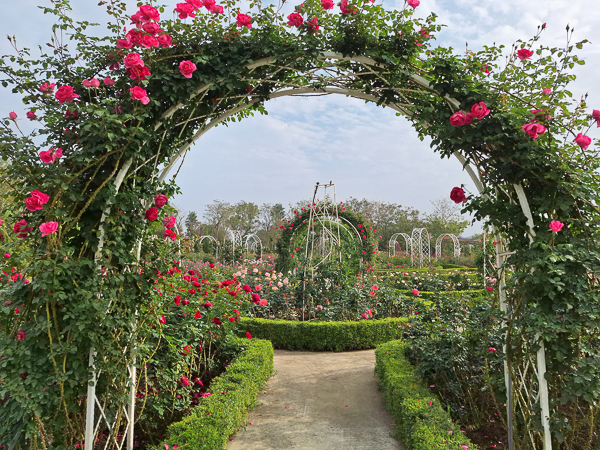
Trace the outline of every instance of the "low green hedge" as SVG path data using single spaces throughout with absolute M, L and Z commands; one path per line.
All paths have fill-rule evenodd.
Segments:
M 202 399 L 198 406 L 192 409 L 191 414 L 185 417 L 182 421 L 174 423 L 169 427 L 166 440 L 157 448 L 164 450 L 166 443 L 171 449 L 176 444 L 179 450 L 210 450 L 225 449 L 230 435 L 238 428 L 246 423 L 248 410 L 254 406 L 258 392 L 262 390 L 273 371 L 273 347 L 269 341 L 256 339 L 246 340 L 239 344 L 244 350 L 236 357 L 223 374 L 213 380 L 209 390 L 213 395 Z
M 419 297 L 425 299 L 429 299 L 433 297 L 438 297 L 442 295 L 459 300 L 468 295 L 468 296 L 472 298 L 483 297 L 487 297 L 490 293 L 485 289 L 479 289 L 475 290 L 451 291 L 439 291 L 435 292 L 429 291 L 419 291 Z M 404 294 L 410 296 L 414 295 L 411 290 L 398 290 L 399 293 Z
M 467 446 L 469 450 L 477 449 L 451 419 L 449 415 L 443 408 L 438 398 L 430 392 L 421 378 L 416 375 L 415 369 L 407 360 L 404 353 L 409 344 L 396 340 L 378 346 L 375 352 L 376 358 L 376 365 L 375 370 L 378 376 L 385 395 L 387 407 L 395 418 L 397 425 L 396 430 L 398 439 L 405 444 L 406 450 L 463 450 L 463 445 Z
M 293 350 L 308 350 L 315 351 L 328 350 L 336 352 L 349 350 L 374 348 L 380 344 L 392 340 L 401 338 L 406 318 L 389 318 L 378 320 L 345 321 L 333 322 L 312 321 L 307 322 L 253 318 L 242 318 L 240 330 L 244 333 L 249 331 L 253 337 L 270 340 L 275 348 Z

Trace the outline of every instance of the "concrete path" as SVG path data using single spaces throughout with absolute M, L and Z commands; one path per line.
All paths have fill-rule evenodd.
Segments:
M 338 353 L 326 352 L 305 352 L 276 350 L 274 362 L 276 375 L 269 380 L 263 393 L 258 396 L 259 405 L 249 413 L 249 421 L 253 423 L 237 433 L 229 443 L 227 450 L 268 450 L 273 449 L 324 450 L 401 450 L 402 446 L 392 437 L 394 426 L 393 418 L 386 410 L 382 392 L 378 390 L 376 377 L 374 373 L 375 359 L 374 350 Z

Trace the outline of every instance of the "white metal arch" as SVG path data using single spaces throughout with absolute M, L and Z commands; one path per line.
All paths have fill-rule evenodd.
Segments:
M 425 264 L 429 265 L 431 260 L 430 257 L 430 240 L 428 231 L 424 228 L 416 228 L 412 230 L 411 241 L 411 266 L 415 267 L 416 263 L 420 269 Z
M 407 254 L 411 252 L 412 242 L 411 238 L 408 234 L 404 233 L 396 233 L 391 236 L 388 245 L 388 257 L 392 257 L 396 256 L 396 246 L 398 237 L 403 237 L 405 241 L 405 248 Z
M 250 234 L 245 237 L 245 249 L 246 253 L 252 252 L 256 255 L 260 254 L 260 260 L 263 256 L 263 247 L 261 239 L 255 234 Z
M 443 234 L 439 236 L 436 240 L 435 248 L 436 250 L 435 256 L 438 258 L 442 256 L 442 243 L 444 238 L 451 238 L 453 242 L 454 246 L 454 258 L 460 257 L 461 249 L 459 241 L 457 237 L 453 234 L 447 233 L 448 234 Z
M 218 259 L 218 242 L 216 238 L 210 235 L 203 235 L 205 236 L 200 236 L 199 239 L 198 244 L 201 246 L 204 239 L 209 239 L 214 244 L 215 248 L 215 255 Z

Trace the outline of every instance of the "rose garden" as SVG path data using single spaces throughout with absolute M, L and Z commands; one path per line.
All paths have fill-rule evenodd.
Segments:
M 543 46 L 544 23 L 529 41 L 519 41 L 509 50 L 494 46 L 461 55 L 435 44 L 436 17 L 415 18 L 420 0 L 411 0 L 393 11 L 368 0 L 308 0 L 284 14 L 282 3 L 188 0 L 173 7 L 139 3 L 135 12 L 117 0 L 99 2 L 109 24 L 99 38 L 90 23 L 74 21 L 69 0 L 51 0 L 43 10 L 56 18 L 50 52 L 18 48 L 0 63 L 1 85 L 23 99 L 24 111 L 3 111 L 0 130 L 2 201 L 0 205 L 0 449 L 220 449 L 261 435 L 251 416 L 270 385 L 278 359 L 298 351 L 373 354 L 379 394 L 395 424 L 390 433 L 405 450 L 458 449 L 582 450 L 600 448 L 600 345 L 599 160 L 589 129 L 600 125 L 600 111 L 572 98 L 573 68 L 583 62 L 574 53 L 588 41 L 573 42 L 570 32 L 564 49 Z M 440 233 L 437 252 L 425 227 L 384 238 L 372 218 L 329 196 L 315 194 L 332 185 L 317 185 L 312 201 L 295 209 L 277 224 L 273 249 L 264 252 L 259 239 L 243 241 L 234 229 L 225 239 L 202 240 L 178 228 L 171 200 L 179 191 L 175 178 L 193 144 L 212 128 L 267 111 L 271 98 L 316 94 L 345 95 L 391 109 L 408 119 L 419 136 L 432 138 L 432 150 L 447 158 L 457 158 L 476 186 L 476 193 L 458 186 L 443 195 L 484 223 L 485 233 L 470 257 L 448 253 L 448 242 Z M 327 444 L 310 448 L 365 448 Z

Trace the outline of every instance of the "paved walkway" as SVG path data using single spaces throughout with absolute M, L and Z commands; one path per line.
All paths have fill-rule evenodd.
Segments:
M 402 446 L 392 436 L 394 428 L 394 420 L 386 410 L 382 392 L 378 390 L 376 377 L 374 373 L 375 359 L 374 350 L 338 353 L 326 352 L 304 352 L 276 350 L 274 362 L 276 375 L 269 380 L 264 392 L 258 395 L 259 406 L 249 412 L 249 420 L 253 424 L 247 426 L 246 430 L 240 430 L 229 443 L 227 450 L 268 450 L 272 449 L 323 450 L 401 450 Z

